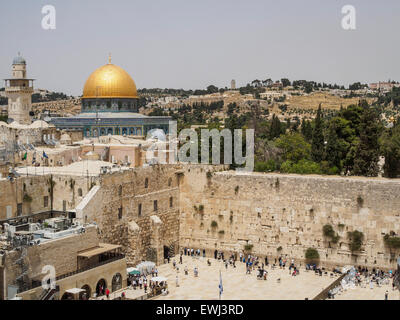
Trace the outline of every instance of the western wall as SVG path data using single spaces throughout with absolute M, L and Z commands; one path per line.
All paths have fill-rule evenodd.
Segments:
M 400 189 L 400 180 L 376 178 L 285 175 L 281 174 L 241 173 L 226 170 L 225 166 L 189 165 L 154 165 L 98 175 L 94 177 L 53 175 L 53 209 L 57 211 L 76 211 L 76 218 L 84 222 L 97 224 L 101 241 L 120 245 L 127 258 L 127 263 L 132 266 L 143 260 L 151 260 L 162 264 L 166 254 L 177 253 L 185 247 L 207 249 L 207 256 L 213 256 L 214 250 L 234 251 L 239 252 L 251 248 L 251 252 L 262 257 L 266 255 L 271 259 L 281 255 L 303 261 L 307 248 L 316 248 L 324 265 L 337 265 L 356 264 L 386 268 L 394 266 L 399 253 L 386 247 L 383 240 L 384 235 L 393 231 L 398 234 L 400 225 L 400 200 L 398 196 Z M 0 181 L 0 190 L 3 195 L 0 205 L 0 220 L 17 217 L 17 203 L 22 203 L 22 216 L 50 210 L 51 192 L 49 175 L 22 177 L 13 182 L 5 180 Z M 362 251 L 351 254 L 347 232 L 355 230 L 363 232 L 364 236 Z M 329 223 L 341 238 L 336 245 L 323 235 L 322 227 Z M 23 201 L 24 194 L 30 195 L 31 201 Z
M 400 180 L 392 180 L 380 178 L 336 177 L 310 175 L 304 176 L 294 175 L 252 173 L 237 173 L 233 171 L 217 172 L 210 175 L 205 167 L 199 166 L 186 170 L 180 188 L 180 218 L 179 241 L 180 247 L 207 249 L 209 256 L 213 256 L 214 250 L 234 251 L 238 252 L 251 248 L 252 253 L 263 257 L 267 255 L 272 262 L 280 255 L 302 261 L 305 257 L 305 251 L 310 247 L 318 250 L 322 264 L 327 266 L 354 264 L 382 268 L 395 267 L 399 252 L 393 251 L 384 246 L 383 236 L 392 231 L 399 233 L 400 223 Z M 363 246 L 360 252 L 350 253 L 347 233 L 356 230 L 363 232 L 364 236 Z M 340 237 L 339 242 L 334 244 L 323 235 L 322 227 L 329 223 Z

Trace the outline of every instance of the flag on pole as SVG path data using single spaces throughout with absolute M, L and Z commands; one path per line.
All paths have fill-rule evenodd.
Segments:
M 35 164 L 36 162 L 36 151 L 33 155 L 32 164 Z
M 27 158 L 27 153 L 26 151 L 22 159 L 22 160 L 26 160 Z
M 43 157 L 47 159 L 48 159 L 48 157 L 46 153 L 45 152 L 44 150 L 43 152 Z
M 219 290 L 219 299 L 221 299 L 221 296 L 223 292 L 223 288 L 222 277 L 221 271 L 220 270 L 220 275 Z

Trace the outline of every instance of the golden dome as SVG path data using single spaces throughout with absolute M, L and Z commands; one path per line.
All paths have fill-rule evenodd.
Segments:
M 97 69 L 90 75 L 85 84 L 83 92 L 83 98 L 138 98 L 137 93 L 137 89 L 134 81 L 126 71 L 116 65 L 109 63 Z

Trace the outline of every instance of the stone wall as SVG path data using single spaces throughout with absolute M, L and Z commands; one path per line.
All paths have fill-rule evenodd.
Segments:
M 20 216 L 28 216 L 31 214 L 51 210 L 51 192 L 50 183 L 51 175 L 35 176 L 22 176 L 12 182 L 5 179 L 0 179 L 0 221 L 6 219 L 18 217 L 17 204 L 22 204 L 22 212 Z M 66 210 L 74 209 L 79 202 L 83 199 L 92 186 L 96 184 L 98 179 L 97 177 L 74 176 L 53 175 L 54 186 L 53 191 L 53 210 L 64 211 L 64 200 Z M 45 197 L 47 197 L 47 206 L 46 204 Z M 39 173 L 41 168 L 37 167 Z
M 178 247 L 179 231 L 179 194 L 177 170 L 179 166 L 150 166 L 152 167 L 139 168 L 117 173 L 112 173 L 101 175 L 100 188 L 93 197 L 93 201 L 98 205 L 93 205 L 89 200 L 84 207 L 79 208 L 79 217 L 90 222 L 95 222 L 99 227 L 100 233 L 104 242 L 122 245 L 124 252 L 127 256 L 127 264 L 134 265 L 143 260 L 152 260 L 162 264 L 164 246 L 172 249 Z M 155 208 L 155 200 L 157 203 Z
M 200 166 L 185 172 L 180 191 L 180 247 L 206 248 L 210 253 L 216 249 L 241 252 L 246 244 L 253 245 L 252 252 L 262 256 L 268 255 L 271 259 L 281 255 L 303 261 L 307 248 L 316 248 L 319 252 L 321 262 L 326 265 L 341 264 L 357 264 L 385 268 L 394 267 L 399 252 L 391 251 L 384 246 L 383 235 L 392 231 L 400 233 L 400 180 L 356 178 L 270 174 L 237 174 L 233 171 L 215 173 L 207 178 L 206 170 Z M 347 232 L 356 230 L 363 232 L 365 238 L 361 252 L 354 254 L 350 253 Z M 323 234 L 322 227 L 329 223 L 341 237 L 338 244 L 331 243 Z

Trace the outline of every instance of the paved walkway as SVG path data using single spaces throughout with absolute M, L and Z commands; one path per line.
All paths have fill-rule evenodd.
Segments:
M 229 266 L 227 271 L 221 261 L 210 259 L 212 265 L 207 267 L 207 258 L 194 258 L 183 255 L 183 264 L 176 264 L 179 268 L 179 273 L 173 269 L 172 260 L 179 262 L 179 255 L 171 260 L 170 264 L 165 264 L 158 267 L 159 275 L 168 278 L 168 289 L 170 293 L 166 296 L 159 296 L 154 299 L 159 300 L 215 300 L 219 298 L 219 290 L 218 288 L 221 269 L 223 286 L 224 291 L 222 297 L 223 300 L 230 300 L 234 299 L 245 300 L 303 300 L 307 298 L 311 300 L 313 298 L 336 279 L 337 277 L 324 276 L 320 277 L 312 272 L 306 272 L 303 265 L 300 270 L 300 275 L 294 277 L 290 276 L 288 268 L 284 270 L 277 268 L 273 270 L 269 266 L 267 280 L 257 280 L 257 271 L 253 270 L 251 275 L 246 275 L 246 268 L 244 263 L 237 262 L 237 268 Z M 193 272 L 195 265 L 199 270 L 199 276 L 195 278 Z M 184 267 L 188 265 L 189 275 L 184 275 Z M 176 287 L 176 274 L 178 277 L 179 287 Z M 281 278 L 280 284 L 276 279 Z
M 399 290 L 392 291 L 391 280 L 389 285 L 383 285 L 377 288 L 376 283 L 373 289 L 368 288 L 370 287 L 363 288 L 358 286 L 354 288 L 349 289 L 335 296 L 335 300 L 385 300 L 385 292 L 388 291 L 388 300 L 400 300 L 400 294 Z

